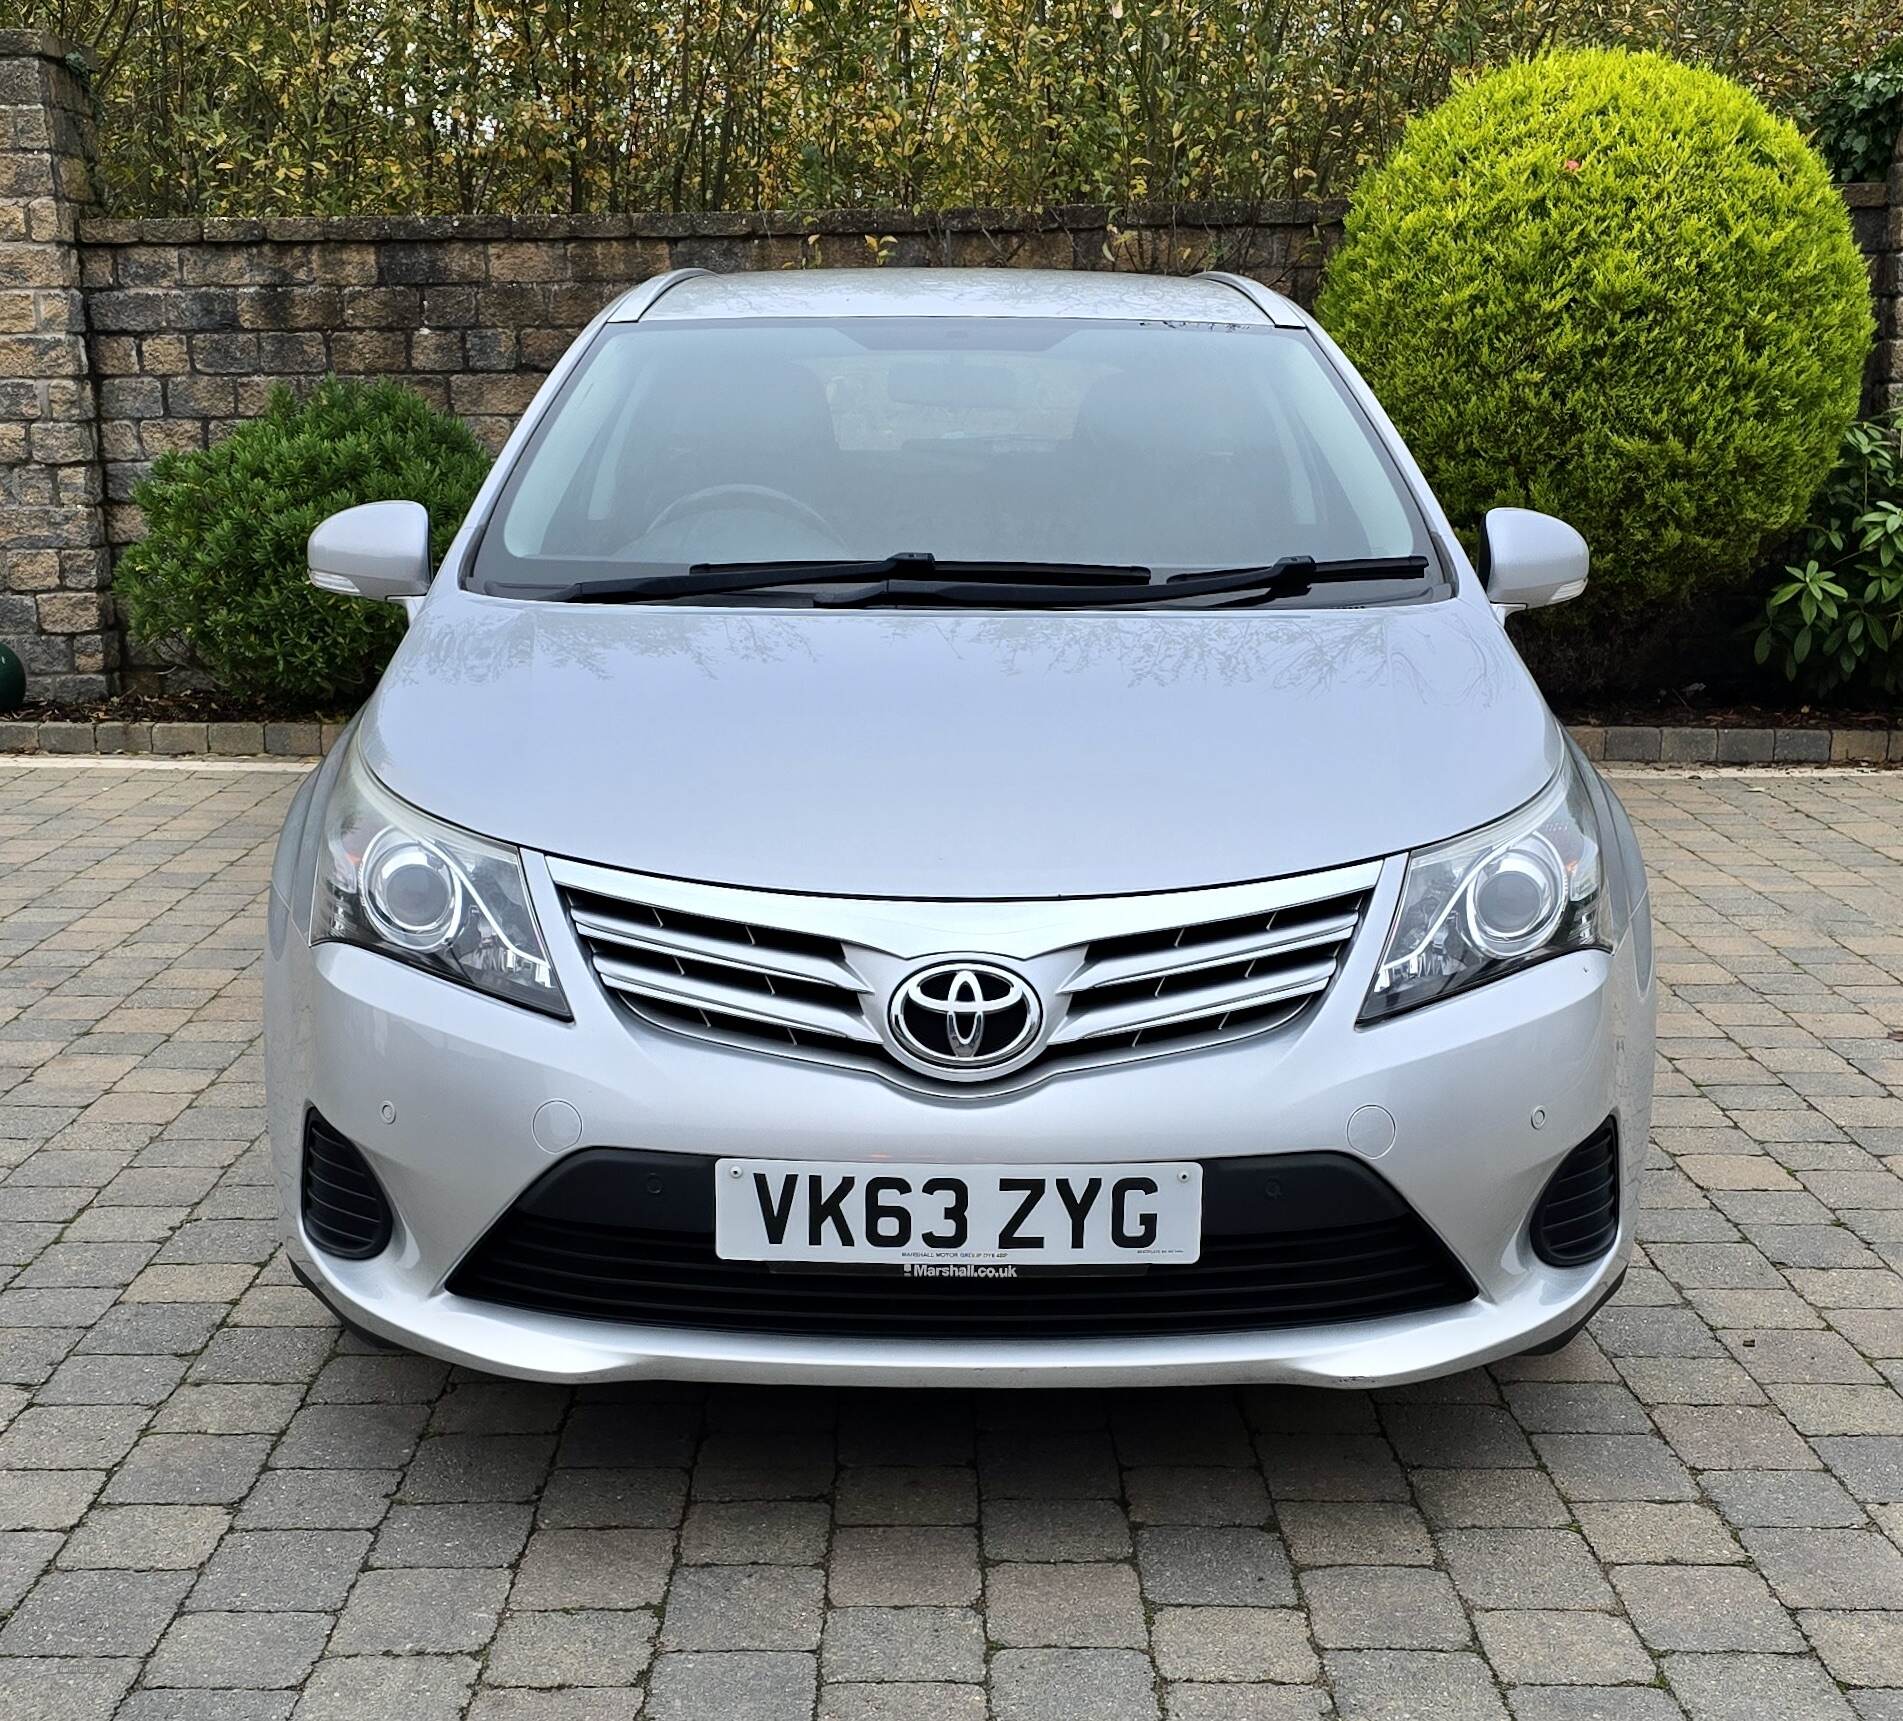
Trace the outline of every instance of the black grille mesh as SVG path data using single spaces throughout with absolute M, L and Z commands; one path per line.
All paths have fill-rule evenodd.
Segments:
M 393 1229 L 393 1214 L 386 1196 L 360 1151 L 312 1111 L 306 1119 L 301 1185 L 302 1217 L 309 1240 L 329 1255 L 351 1259 L 365 1259 L 379 1254 L 389 1243 Z
M 1531 1226 L 1531 1243 L 1538 1258 L 1550 1266 L 1579 1266 L 1601 1258 L 1613 1245 L 1619 1226 L 1619 1165 L 1616 1125 L 1610 1120 L 1567 1156 L 1552 1177 L 1534 1209 Z
M 1205 1170 L 1205 1234 L 1201 1261 L 1134 1272 L 940 1280 L 830 1272 L 777 1272 L 760 1263 L 721 1260 L 714 1252 L 711 1219 L 712 1162 L 703 1161 L 706 1195 L 679 1204 L 647 1197 L 661 1176 L 678 1179 L 683 1160 L 675 1155 L 666 1173 L 648 1173 L 659 1157 L 594 1150 L 597 1176 L 564 1199 L 530 1192 L 496 1224 L 451 1277 L 448 1289 L 463 1296 L 535 1311 L 638 1324 L 810 1336 L 1017 1338 L 1183 1334 L 1277 1329 L 1397 1315 L 1465 1302 L 1476 1294 L 1471 1280 L 1425 1224 L 1379 1178 L 1330 1154 L 1281 1161 L 1267 1182 L 1260 1159 Z M 1266 1185 L 1276 1205 L 1260 1231 L 1235 1230 L 1250 1199 L 1263 1204 Z

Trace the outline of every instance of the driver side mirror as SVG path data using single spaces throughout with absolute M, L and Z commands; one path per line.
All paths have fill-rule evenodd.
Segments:
M 381 501 L 348 508 L 325 519 L 310 535 L 306 549 L 310 583 L 322 591 L 381 600 L 396 600 L 426 596 L 430 580 L 430 530 L 427 509 L 412 501 Z
M 1490 510 L 1485 516 L 1482 539 L 1482 577 L 1490 602 L 1505 609 L 1537 608 L 1570 601 L 1585 590 L 1589 567 L 1589 551 L 1585 540 L 1571 525 L 1550 515 L 1520 508 L 1504 507 Z

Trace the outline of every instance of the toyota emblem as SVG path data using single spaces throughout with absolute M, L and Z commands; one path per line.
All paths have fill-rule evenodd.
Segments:
M 1035 1042 L 1043 1015 L 1036 992 L 1024 978 L 1003 967 L 979 961 L 943 961 L 912 973 L 895 989 L 890 1009 L 891 1030 L 898 1044 L 921 1064 L 953 1074 L 976 1074 L 1009 1062 Z

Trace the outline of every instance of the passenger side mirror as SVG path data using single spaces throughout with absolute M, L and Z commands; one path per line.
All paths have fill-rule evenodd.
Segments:
M 427 593 L 430 579 L 430 530 L 427 509 L 412 501 L 380 501 L 345 509 L 324 520 L 311 534 L 306 548 L 310 582 L 322 591 L 382 600 L 418 599 Z
M 1589 551 L 1585 540 L 1571 525 L 1550 515 L 1520 508 L 1506 507 L 1491 509 L 1484 518 L 1481 574 L 1490 602 L 1505 609 L 1537 608 L 1569 601 L 1584 592 L 1589 571 Z

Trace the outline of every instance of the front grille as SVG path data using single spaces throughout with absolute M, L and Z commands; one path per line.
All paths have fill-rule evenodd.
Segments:
M 1151 897 L 1020 903 L 910 903 L 793 896 L 659 880 L 556 860 L 550 870 L 602 987 L 632 1014 L 655 1026 L 756 1051 L 859 1067 L 932 1091 L 982 1092 L 1073 1067 L 1217 1044 L 1289 1024 L 1326 992 L 1357 929 L 1379 871 L 1378 862 L 1295 879 Z M 1040 994 L 1046 1026 L 1023 1058 L 978 1079 L 935 1075 L 894 1050 L 887 1012 L 894 988 L 923 964 L 953 952 L 984 952 L 1023 975 Z
M 566 895 L 570 915 L 603 985 L 647 1014 L 672 1025 L 722 1026 L 791 1048 L 876 1041 L 862 1005 L 863 986 L 846 964 L 839 941 L 573 890 Z
M 1619 1227 L 1619 1170 L 1616 1123 L 1609 1119 L 1595 1134 L 1569 1154 L 1551 1178 L 1534 1209 L 1531 1224 L 1531 1243 L 1538 1258 L 1550 1266 L 1577 1267 L 1600 1258 L 1612 1247 Z
M 1130 1050 L 1177 1039 L 1223 1035 L 1235 1028 L 1272 1026 L 1292 1018 L 1330 985 L 1343 950 L 1358 926 L 1364 897 L 1349 895 L 1246 916 L 1094 941 L 1086 949 L 1082 968 L 1066 987 L 1066 1018 L 1053 1035 L 1053 1045 Z
M 910 1279 L 892 1272 L 776 1271 L 760 1263 L 720 1260 L 713 1248 L 713 1160 L 595 1148 L 576 1155 L 549 1173 L 504 1215 L 451 1276 L 447 1288 L 457 1295 L 526 1310 L 648 1326 L 806 1336 L 1028 1339 L 1263 1331 L 1401 1315 L 1467 1302 L 1477 1294 L 1473 1282 L 1423 1221 L 1372 1170 L 1339 1154 L 1305 1154 L 1210 1162 L 1205 1165 L 1203 1259 L 1132 1272 L 1056 1273 L 1015 1279 Z
M 312 1243 L 328 1254 L 346 1259 L 365 1259 L 383 1252 L 393 1233 L 393 1214 L 386 1196 L 361 1152 L 313 1111 L 306 1117 L 301 1178 L 301 1206 L 305 1231 Z

